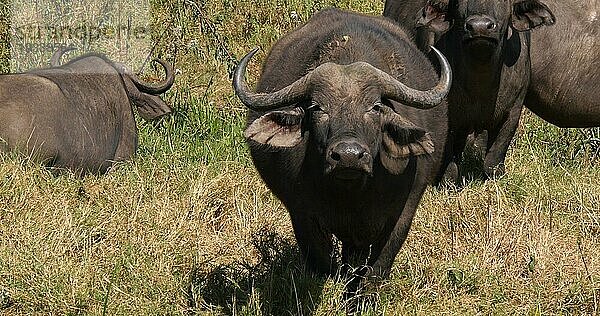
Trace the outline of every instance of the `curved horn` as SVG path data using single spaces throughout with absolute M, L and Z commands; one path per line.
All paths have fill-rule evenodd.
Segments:
M 449 63 L 443 54 L 433 46 L 430 47 L 436 54 L 440 63 L 441 69 L 440 79 L 437 85 L 429 90 L 425 91 L 416 90 L 408 87 L 383 71 L 379 70 L 383 86 L 383 96 L 403 103 L 410 106 L 421 109 L 429 109 L 434 107 L 441 103 L 448 93 L 450 89 L 452 81 L 452 72 Z
M 311 72 L 293 83 L 277 91 L 270 93 L 255 93 L 250 90 L 244 76 L 248 62 L 259 49 L 256 48 L 243 57 L 235 69 L 233 79 L 233 88 L 243 104 L 249 108 L 256 111 L 267 111 L 282 107 L 301 100 L 304 98 L 310 86 Z
M 139 90 L 142 92 L 154 95 L 162 94 L 163 93 L 170 89 L 174 82 L 174 71 L 173 66 L 169 63 L 161 59 L 153 59 L 153 61 L 159 63 L 163 68 L 165 72 L 165 79 L 160 82 L 151 84 L 144 81 L 140 79 L 127 67 L 123 67 L 126 75 L 129 76 Z
M 50 61 L 50 65 L 53 67 L 57 67 L 61 66 L 60 60 L 61 60 L 63 54 L 68 53 L 66 52 L 72 51 L 76 49 L 76 47 L 72 46 L 62 46 L 57 49 L 57 50 L 51 57 Z

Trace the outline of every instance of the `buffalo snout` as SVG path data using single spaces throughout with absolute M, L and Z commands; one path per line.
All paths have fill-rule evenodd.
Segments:
M 327 155 L 327 165 L 326 173 L 332 173 L 334 177 L 343 179 L 344 180 L 349 180 L 361 178 L 368 174 L 372 174 L 372 165 L 373 159 L 367 147 L 356 140 L 344 140 L 332 144 L 329 148 Z
M 468 34 L 472 37 L 477 37 L 482 36 L 486 37 L 490 36 L 497 31 L 498 23 L 492 18 L 486 15 L 472 15 L 467 18 L 464 27 Z

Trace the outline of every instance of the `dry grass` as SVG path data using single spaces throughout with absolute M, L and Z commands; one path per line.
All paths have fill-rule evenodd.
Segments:
M 156 0 L 150 3 L 151 47 L 157 44 L 153 54 L 173 61 L 180 71 L 176 86 L 165 98 L 177 111 L 172 117 L 157 124 L 140 123 L 141 142 L 136 161 L 122 165 L 107 176 L 90 176 L 80 179 L 66 173 L 57 177 L 21 156 L 9 154 L 0 156 L 0 315 L 38 315 L 61 314 L 144 315 L 187 314 L 212 315 L 344 315 L 341 280 L 321 279 L 307 274 L 297 250 L 286 210 L 268 191 L 252 167 L 242 140 L 243 109 L 231 91 L 228 73 L 236 60 L 256 45 L 263 48 L 261 58 L 275 40 L 308 18 L 314 12 L 332 4 L 374 14 L 381 12 L 383 2 L 347 0 L 223 1 Z M 469 183 L 463 191 L 429 189 L 422 201 L 408 239 L 397 258 L 391 278 L 371 294 L 373 303 L 364 315 L 497 314 L 523 315 L 598 314 L 600 257 L 600 168 L 596 150 L 581 132 L 554 128 L 527 113 L 507 159 L 507 176 L 493 181 Z M 261 66 L 253 61 L 249 77 L 255 79 Z M 46 55 L 34 62 L 42 64 Z
M 173 313 L 188 305 L 185 285 L 194 271 L 255 257 L 257 251 L 251 246 L 253 233 L 260 230 L 287 235 L 285 213 L 249 168 L 224 164 L 217 175 L 200 166 L 193 173 L 175 169 L 142 168 L 134 164 L 125 166 L 105 177 L 77 179 L 68 175 L 56 177 L 32 164 L 20 165 L 9 159 L 3 163 L 0 173 L 2 202 L 0 239 L 4 241 L 0 247 L 2 290 L 8 291 L 12 303 L 9 311 L 56 313 L 85 311 L 100 314 L 106 307 L 110 314 Z M 248 180 L 240 182 L 239 175 Z

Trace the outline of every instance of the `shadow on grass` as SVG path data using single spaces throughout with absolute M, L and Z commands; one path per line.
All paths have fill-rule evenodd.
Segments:
M 232 264 L 215 266 L 207 271 L 201 267 L 197 267 L 192 271 L 187 293 L 187 297 L 190 314 L 203 311 L 221 312 L 229 315 L 238 314 L 243 315 L 247 314 L 252 315 L 260 314 L 269 315 L 311 315 L 320 302 L 323 288 L 326 278 L 317 276 L 305 271 L 301 256 L 295 244 L 291 241 L 274 232 L 266 230 L 262 230 L 253 236 L 252 242 L 259 255 L 259 262 L 255 264 L 242 263 L 238 262 Z

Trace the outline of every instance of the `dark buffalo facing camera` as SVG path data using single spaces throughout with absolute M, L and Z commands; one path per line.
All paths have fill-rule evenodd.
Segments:
M 316 14 L 304 25 L 277 42 L 266 59 L 256 92 L 249 89 L 244 78 L 246 67 L 256 50 L 245 56 L 235 70 L 233 87 L 241 100 L 250 109 L 245 133 L 255 165 L 268 186 L 289 210 L 297 242 L 309 268 L 320 273 L 334 273 L 338 269 L 332 234 L 342 242 L 341 263 L 355 267 L 368 266 L 359 276 L 385 277 L 389 273 L 394 259 L 406 237 L 416 208 L 425 189 L 439 173 L 445 151 L 447 126 L 445 98 L 450 86 L 450 68 L 442 54 L 436 51 L 442 70 L 439 80 L 432 65 L 401 28 L 386 19 L 355 14 L 333 9 Z
M 460 162 L 469 135 L 474 135 L 479 138 L 481 167 L 486 177 L 503 174 L 506 152 L 517 128 L 525 96 L 530 83 L 531 72 L 529 55 L 530 39 L 529 31 L 541 25 L 553 25 L 555 17 L 545 4 L 537 0 L 427 0 L 387 0 L 384 15 L 392 18 L 412 29 L 423 50 L 434 43 L 446 55 L 454 71 L 454 84 L 448 96 L 451 135 L 454 159 L 450 170 L 456 170 L 456 163 Z M 457 179 L 459 174 L 449 173 L 450 177 Z
M 137 131 L 132 106 L 136 107 L 137 111 L 144 119 L 151 120 L 168 114 L 172 111 L 157 95 L 165 92 L 172 86 L 174 78 L 173 68 L 168 62 L 158 60 L 165 70 L 166 76 L 164 81 L 154 84 L 147 83 L 141 80 L 128 68 L 121 64 L 112 62 L 102 55 L 90 54 L 78 57 L 62 66 L 58 65 L 62 53 L 70 49 L 61 49 L 52 58 L 53 67 L 16 74 L 0 75 L 1 100 L 0 105 L 0 151 L 16 150 L 57 169 L 68 169 L 79 174 L 106 172 L 114 162 L 130 159 L 134 155 L 137 145 Z
M 555 24 L 550 28 L 540 28 L 531 33 L 530 55 L 531 59 L 531 79 L 525 100 L 525 106 L 550 123 L 563 127 L 593 127 L 600 126 L 600 100 L 597 96 L 597 91 L 600 87 L 600 74 L 597 70 L 600 63 L 600 23 L 600 0 L 573 0 L 569 1 L 553 0 L 541 1 L 517 1 L 511 18 L 516 20 L 513 26 L 516 31 L 534 27 L 540 24 Z M 447 9 L 454 2 L 447 0 L 428 1 L 424 0 L 387 0 L 384 15 L 393 18 L 413 31 L 423 48 L 439 39 L 451 22 Z M 416 21 L 423 25 L 428 27 L 416 27 Z M 487 26 L 480 25 L 486 33 Z M 454 73 L 459 73 L 462 69 L 456 69 Z M 484 1 L 477 0 L 473 3 Z

